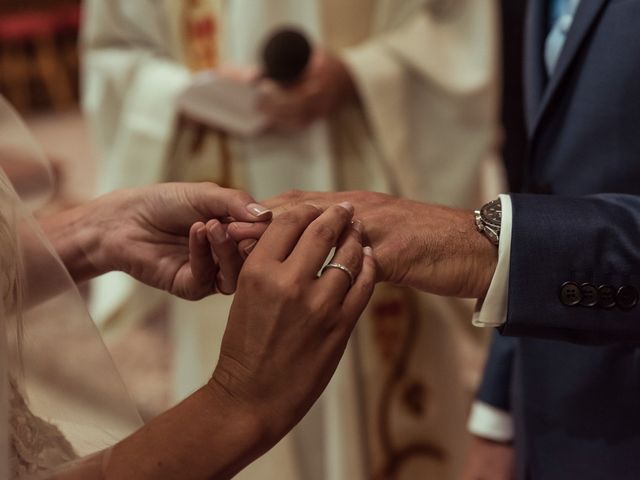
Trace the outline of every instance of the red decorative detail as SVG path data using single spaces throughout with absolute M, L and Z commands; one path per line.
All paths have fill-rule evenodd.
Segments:
M 47 37 L 53 35 L 57 29 L 58 23 L 58 16 L 53 12 L 30 12 L 26 13 L 5 14 L 0 17 L 0 38 L 6 41 L 23 41 L 40 37 Z
M 77 31 L 80 27 L 81 22 L 82 18 L 82 7 L 79 5 L 70 5 L 59 8 L 57 13 L 58 21 L 58 29 L 63 30 Z
M 50 37 L 61 31 L 68 30 L 78 30 L 82 15 L 80 6 L 73 5 L 69 6 L 64 6 L 46 11 L 20 12 L 3 14 L 0 17 L 0 39 L 5 41 L 20 42 L 28 41 L 37 38 L 46 37 Z

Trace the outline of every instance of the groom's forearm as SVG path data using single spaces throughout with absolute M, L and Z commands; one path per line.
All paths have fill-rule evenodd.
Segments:
M 262 202 L 274 210 L 275 217 L 295 205 L 309 203 L 322 207 L 347 201 L 355 206 L 355 218 L 362 222 L 367 241 L 373 246 L 378 266 L 379 280 L 403 285 L 439 295 L 472 298 L 483 298 L 488 289 L 497 264 L 498 250 L 476 227 L 473 212 L 469 211 L 412 201 L 378 193 L 361 191 L 345 192 L 308 192 L 292 191 Z M 251 227 L 242 232 L 247 239 L 251 234 Z

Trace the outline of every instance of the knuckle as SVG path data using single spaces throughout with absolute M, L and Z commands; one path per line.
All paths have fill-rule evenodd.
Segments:
M 330 299 L 324 299 L 317 297 L 315 297 L 309 301 L 307 306 L 307 310 L 314 319 L 329 330 L 332 329 L 337 317 L 335 305 L 332 305 Z
M 297 282 L 291 282 L 287 280 L 279 280 L 277 283 L 277 289 L 287 300 L 298 303 L 304 296 L 304 291 Z
M 271 223 L 285 226 L 297 224 L 299 221 L 298 215 L 295 210 L 287 210 L 276 217 L 276 219 Z
M 191 301 L 197 301 L 201 299 L 203 297 L 198 292 L 192 291 L 185 291 L 181 296 L 184 300 Z
M 360 268 L 362 261 L 362 253 L 361 249 L 352 248 L 345 251 L 341 252 L 337 259 L 338 262 L 350 268 L 355 270 Z
M 303 204 L 292 209 L 284 211 L 284 212 L 277 216 L 273 223 L 283 226 L 287 226 L 305 224 L 309 223 L 319 216 L 319 212 L 317 208 L 311 205 Z
M 291 189 L 283 194 L 283 197 L 293 203 L 298 203 L 303 197 L 303 193 L 301 190 L 295 189 Z
M 352 215 L 347 209 L 342 207 L 343 206 L 335 205 L 331 206 L 332 214 L 336 215 L 341 221 L 348 222 L 351 220 Z
M 321 223 L 321 224 L 312 225 L 310 233 L 320 241 L 325 243 L 333 245 L 337 241 L 338 235 L 336 229 L 326 224 Z
M 238 279 L 238 283 L 243 289 L 245 288 L 253 290 L 258 289 L 262 289 L 266 282 L 266 276 L 263 272 L 263 270 L 257 267 L 252 263 L 247 263 L 241 272 Z
M 245 205 L 254 201 L 253 197 L 246 192 L 242 191 L 243 190 L 226 189 L 226 193 L 227 192 L 231 200 L 236 201 L 240 204 Z
M 305 203 L 301 205 L 300 204 L 300 208 L 309 219 L 314 219 L 318 217 L 322 214 L 322 210 L 319 207 L 309 203 Z
M 199 183 L 200 186 L 205 189 L 221 189 L 222 187 L 215 183 L 210 181 L 204 181 Z M 233 191 L 235 190 L 231 190 L 229 191 Z

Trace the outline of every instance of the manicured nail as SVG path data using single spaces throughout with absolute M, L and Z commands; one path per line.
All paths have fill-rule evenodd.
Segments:
M 263 206 L 256 203 L 252 203 L 252 204 L 247 205 L 247 210 L 252 214 L 257 217 L 266 216 L 266 215 L 271 213 L 271 210 Z
M 356 232 L 361 233 L 362 233 L 362 222 L 358 220 L 356 220 L 352 222 L 352 227 Z
M 220 244 L 225 242 L 227 238 L 227 234 L 224 229 L 220 224 L 216 224 L 214 227 L 209 230 L 213 239 L 215 243 L 219 243 Z
M 253 241 L 243 249 L 243 252 L 247 258 L 254 249 L 257 244 L 257 241 Z
M 369 257 L 373 257 L 373 249 L 369 246 L 365 246 L 363 250 L 364 255 Z
M 353 205 L 349 202 L 343 202 L 338 205 L 351 213 L 353 213 L 354 209 Z

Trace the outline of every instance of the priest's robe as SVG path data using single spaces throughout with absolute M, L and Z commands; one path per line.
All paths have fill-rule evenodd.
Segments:
M 417 200 L 471 208 L 494 195 L 499 175 L 491 166 L 496 142 L 496 14 L 493 0 L 271 0 L 262 3 L 255 0 L 210 1 L 209 5 L 215 22 L 215 62 L 252 65 L 264 34 L 281 24 L 298 24 L 314 41 L 341 55 L 357 87 L 359 99 L 295 136 L 269 135 L 241 143 L 212 133 L 195 142 L 199 133 L 179 120 L 175 99 L 186 88 L 194 70 L 194 42 L 204 41 L 190 37 L 183 2 L 176 0 L 88 0 L 84 37 L 85 71 L 84 103 L 103 162 L 102 190 L 169 180 L 222 180 L 249 191 L 259 200 L 292 188 L 309 190 L 362 189 L 381 191 Z M 465 419 L 470 398 L 481 367 L 485 338 L 470 327 L 472 304 L 382 285 L 365 313 L 335 377 L 317 407 L 277 448 L 241 474 L 239 478 L 335 480 L 456 478 L 466 446 Z M 200 385 L 210 374 L 217 355 L 229 301 L 219 297 L 196 303 L 172 301 L 176 350 L 176 389 L 181 396 Z M 109 325 L 127 324 L 118 317 L 136 317 L 162 295 L 112 277 L 97 302 L 96 313 Z M 230 169 L 220 151 L 231 150 Z

